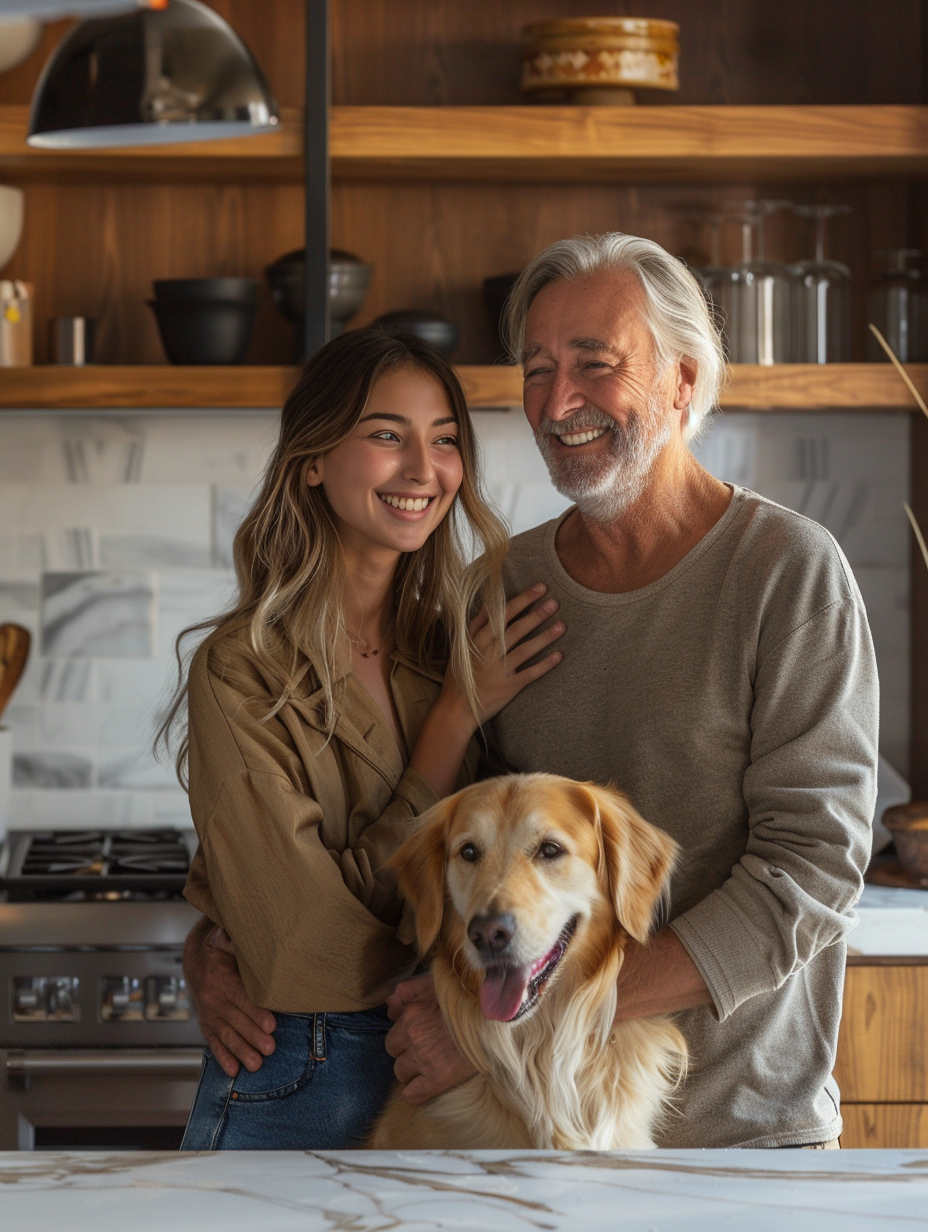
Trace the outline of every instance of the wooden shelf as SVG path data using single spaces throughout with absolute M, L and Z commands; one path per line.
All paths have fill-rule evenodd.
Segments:
M 722 392 L 720 403 L 723 410 L 787 411 L 816 410 L 826 411 L 861 410 L 897 412 L 918 409 L 901 379 L 888 363 L 862 363 L 823 365 L 794 364 L 770 366 L 732 365 L 730 383 Z M 907 371 L 921 394 L 928 397 L 928 365 L 907 365 Z
M 165 366 L 127 366 L 93 365 L 77 368 L 54 365 L 0 369 L 0 409 L 108 408 L 272 408 L 281 406 L 297 376 L 297 368 L 270 366 Z
M 661 106 L 621 107 L 334 107 L 331 128 L 332 175 L 338 180 L 397 179 L 588 182 L 779 180 L 928 175 L 928 107 L 891 105 L 860 106 Z M 278 133 L 209 143 L 86 151 L 36 151 L 25 145 L 28 107 L 0 106 L 0 167 L 6 179 L 50 179 L 299 181 L 302 175 L 302 130 L 299 110 L 284 110 Z
M 296 378 L 297 368 L 269 366 L 202 367 L 182 366 L 90 366 L 83 368 L 47 365 L 23 368 L 0 368 L 0 409 L 113 408 L 279 408 Z M 722 409 L 767 411 L 842 410 L 910 411 L 916 408 L 906 389 L 889 364 L 854 364 L 850 365 L 785 365 L 774 367 L 735 365 L 721 401 Z M 516 367 L 488 366 L 460 366 L 458 370 L 471 408 L 521 406 L 521 376 Z M 928 397 L 928 365 L 912 365 L 908 370 L 917 386 Z
M 512 181 L 529 180 L 600 182 L 810 179 L 928 174 L 928 107 L 884 106 L 667 106 L 559 107 L 335 108 L 332 124 L 333 174 L 345 179 L 402 177 Z

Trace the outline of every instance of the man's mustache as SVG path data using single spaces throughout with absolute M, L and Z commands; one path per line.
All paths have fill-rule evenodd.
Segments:
M 621 429 L 614 420 L 603 412 L 591 407 L 582 409 L 565 419 L 557 421 L 553 421 L 546 416 L 542 417 L 535 435 L 538 439 L 545 434 L 559 436 L 600 428 L 605 428 L 619 433 Z

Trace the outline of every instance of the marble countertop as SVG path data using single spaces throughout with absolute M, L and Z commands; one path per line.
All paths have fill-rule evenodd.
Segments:
M 7 1232 L 66 1227 L 72 1232 L 99 1232 L 103 1228 L 131 1228 L 135 1232 L 205 1232 L 387 1232 L 469 1228 L 489 1232 L 523 1232 L 622 1228 L 622 1232 L 714 1232 L 728 1227 L 756 1232 L 817 1232 L 838 1227 L 843 1232 L 870 1232 L 928 1225 L 928 1151 L 728 1151 L 714 1150 L 605 1153 L 569 1153 L 510 1151 L 477 1152 L 171 1153 L 0 1153 L 0 1226 Z
M 928 960 L 928 890 L 886 888 L 867 884 L 856 908 L 859 921 L 857 927 L 848 935 L 848 950 L 851 955 L 908 957 L 925 956 Z

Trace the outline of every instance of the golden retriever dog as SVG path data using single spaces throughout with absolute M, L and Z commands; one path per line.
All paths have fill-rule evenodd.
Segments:
M 654 1147 L 654 1133 L 686 1066 L 686 1042 L 668 1016 L 616 1022 L 617 982 L 628 937 L 645 943 L 676 856 L 676 843 L 640 817 L 625 796 L 615 790 L 545 774 L 507 776 L 480 782 L 443 801 L 423 815 L 421 829 L 403 844 L 392 861 L 403 893 L 414 910 L 419 954 L 430 957 L 437 998 L 455 1044 L 478 1071 L 472 1079 L 416 1108 L 407 1103 L 396 1088 L 367 1145 L 376 1149 L 481 1148 L 605 1149 Z

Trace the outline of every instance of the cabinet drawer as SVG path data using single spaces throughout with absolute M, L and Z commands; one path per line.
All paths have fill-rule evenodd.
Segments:
M 850 1103 L 888 1103 L 917 1104 L 928 1100 L 928 966 L 850 966 L 847 971 L 843 1010 L 835 1071 L 843 1101 Z
M 900 1149 L 928 1147 L 928 1104 L 847 1104 L 842 1102 L 841 1111 L 845 1127 L 840 1140 L 843 1149 L 885 1148 Z

